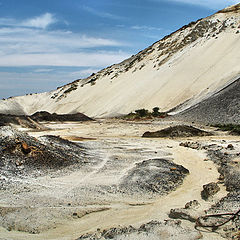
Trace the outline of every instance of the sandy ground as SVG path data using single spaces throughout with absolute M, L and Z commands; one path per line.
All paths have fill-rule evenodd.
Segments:
M 71 208 L 87 211 L 78 218 L 63 217 L 59 215 L 55 227 L 37 234 L 13 231 L 8 231 L 4 228 L 0 228 L 0 239 L 28 240 L 41 239 L 59 239 L 66 240 L 75 239 L 86 233 L 94 232 L 98 229 L 107 229 L 116 226 L 126 226 L 131 225 L 136 226 L 154 220 L 162 221 L 167 218 L 171 208 L 182 208 L 188 202 L 192 200 L 198 200 L 200 204 L 199 212 L 209 208 L 212 204 L 227 194 L 223 185 L 212 201 L 205 201 L 201 199 L 200 193 L 204 184 L 217 181 L 219 174 L 214 164 L 210 161 L 203 161 L 207 157 L 203 151 L 180 147 L 179 143 L 187 139 L 144 139 L 140 136 L 147 130 L 158 130 L 169 125 L 169 122 L 158 122 L 138 123 L 108 120 L 98 120 L 98 121 L 79 124 L 68 123 L 60 124 L 53 123 L 48 125 L 52 130 L 41 132 L 31 132 L 30 134 L 36 137 L 48 134 L 58 135 L 65 138 L 83 138 L 81 143 L 91 149 L 92 158 L 99 158 L 96 164 L 86 169 L 81 169 L 68 175 L 52 178 L 48 176 L 25 180 L 30 190 L 25 194 L 19 193 L 11 194 L 1 193 L 0 206 L 30 206 L 46 210 L 55 208 L 60 212 L 66 209 L 67 204 L 71 203 Z M 126 197 L 115 193 L 99 193 L 98 185 L 107 186 L 119 183 L 123 176 L 138 162 L 148 159 L 161 157 L 168 158 L 188 169 L 190 173 L 184 180 L 183 184 L 176 190 L 166 196 L 143 196 L 135 195 Z M 201 141 L 219 141 L 223 139 L 231 142 L 237 139 L 232 136 L 201 137 Z M 211 234 L 203 239 L 221 239 L 218 235 Z M 196 138 L 188 138 L 188 140 L 196 140 Z M 185 222 L 186 226 L 190 226 L 188 222 Z

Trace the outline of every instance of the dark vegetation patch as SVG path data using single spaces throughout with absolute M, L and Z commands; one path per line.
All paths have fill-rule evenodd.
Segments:
M 132 112 L 125 116 L 123 118 L 127 120 L 132 120 L 145 119 L 160 118 L 164 118 L 168 116 L 169 115 L 165 112 L 159 112 L 159 108 L 158 107 L 154 107 L 151 112 L 145 109 L 139 109 L 134 111 L 136 112 Z
M 48 112 L 44 111 L 39 111 L 41 112 L 37 112 L 30 116 L 33 120 L 38 121 L 52 121 L 56 122 L 61 121 L 59 122 L 70 121 L 87 121 L 94 120 L 81 113 L 71 114 L 58 114 L 54 113 L 52 114 Z
M 65 97 L 72 92 L 78 89 L 78 84 L 80 80 L 81 79 L 78 79 L 71 83 L 58 88 L 59 92 L 54 94 L 54 95 L 50 97 L 53 99 L 57 98 L 57 102 L 58 101 Z
M 238 124 L 216 124 L 211 126 L 216 127 L 220 130 L 224 131 L 228 131 L 231 133 L 229 134 L 236 135 L 240 135 L 240 125 Z
M 212 135 L 211 133 L 201 130 L 191 126 L 181 125 L 176 125 L 178 126 L 169 127 L 165 129 L 159 131 L 153 132 L 145 132 L 142 137 L 154 138 L 163 137 L 169 137 L 173 138 L 178 137 L 187 137 L 204 136 L 208 136 Z
M 128 174 L 122 181 L 119 188 L 125 190 L 123 191 L 128 191 L 132 192 L 166 194 L 171 191 L 175 190 L 182 183 L 184 178 L 189 172 L 187 169 L 180 165 L 175 164 L 171 160 L 161 159 L 153 159 L 145 161 L 136 164 L 136 165 Z

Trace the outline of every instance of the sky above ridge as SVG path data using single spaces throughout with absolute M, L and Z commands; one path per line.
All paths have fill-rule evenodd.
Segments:
M 38 92 L 53 90 L 60 86 L 77 79 L 86 77 L 92 73 L 110 65 L 117 63 L 140 51 L 191 21 L 206 17 L 227 6 L 239 3 L 235 0 L 0 0 L 0 98 Z

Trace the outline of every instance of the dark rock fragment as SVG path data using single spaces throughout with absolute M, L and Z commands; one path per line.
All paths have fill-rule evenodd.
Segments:
M 202 198 L 205 200 L 207 200 L 214 195 L 219 191 L 220 191 L 220 188 L 217 183 L 211 182 L 213 183 L 211 183 L 204 185 L 203 184 L 203 189 L 201 193 Z

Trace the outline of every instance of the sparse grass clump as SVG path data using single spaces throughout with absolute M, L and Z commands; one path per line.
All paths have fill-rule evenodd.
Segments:
M 240 135 L 240 125 L 238 124 L 217 124 L 213 125 L 213 127 L 217 127 L 219 130 L 226 131 L 230 131 L 230 134 L 236 135 Z

